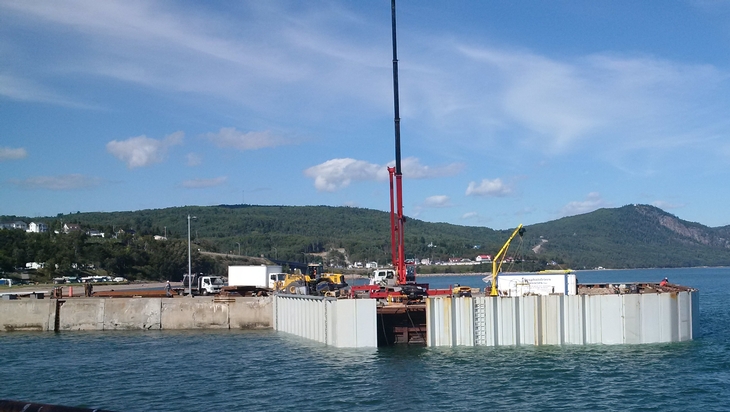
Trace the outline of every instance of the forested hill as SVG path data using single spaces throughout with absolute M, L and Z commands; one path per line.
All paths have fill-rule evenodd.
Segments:
M 187 241 L 188 215 L 196 217 L 191 222 L 191 236 L 198 250 L 209 251 L 305 262 L 324 257 L 333 264 L 341 265 L 356 261 L 385 263 L 390 260 L 390 217 L 386 212 L 350 207 L 221 205 L 202 207 L 195 206 L 126 212 L 80 213 L 33 219 L 13 216 L 0 216 L 2 222 L 21 220 L 47 223 L 52 230 L 61 230 L 65 222 L 79 224 L 84 232 L 93 229 L 109 235 L 123 230 L 127 237 L 132 231 L 137 239 L 157 235 L 180 241 Z M 682 220 L 655 207 L 646 205 L 630 205 L 619 208 L 602 209 L 585 214 L 528 226 L 524 238 L 515 240 L 509 255 L 526 260 L 530 270 L 547 268 L 549 262 L 578 269 L 599 267 L 613 268 L 730 265 L 730 227 L 712 228 Z M 450 258 L 474 258 L 479 254 L 494 255 L 512 232 L 408 219 L 406 226 L 406 255 L 410 258 L 446 261 Z
M 721 266 L 730 265 L 730 226 L 711 228 L 697 223 L 685 221 L 658 208 L 647 205 L 629 205 L 618 208 L 610 209 L 600 209 L 590 213 L 530 226 L 526 239 L 539 254 L 552 255 L 571 263 L 574 268 L 591 268 L 599 266 L 614 268 L 706 266 Z

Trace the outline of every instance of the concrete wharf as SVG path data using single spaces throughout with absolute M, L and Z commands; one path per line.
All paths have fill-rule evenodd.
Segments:
M 282 294 L 265 297 L 100 297 L 80 297 L 51 299 L 41 293 L 32 293 L 20 299 L 0 299 L 0 331 L 148 330 L 269 328 L 337 347 L 373 347 L 397 344 L 427 345 L 432 347 L 457 346 L 584 345 L 589 344 L 635 344 L 681 342 L 693 339 L 698 328 L 699 314 L 699 291 L 675 285 L 662 288 L 655 284 L 580 285 L 577 295 L 505 296 L 476 295 L 472 297 L 440 296 L 427 298 L 416 304 L 378 301 L 374 299 L 350 299 Z

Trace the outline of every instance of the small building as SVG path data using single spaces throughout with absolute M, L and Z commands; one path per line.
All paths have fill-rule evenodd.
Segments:
M 482 255 L 478 255 L 475 259 L 476 262 L 482 262 L 491 263 L 492 259 L 491 255 L 481 254 Z
M 28 226 L 27 232 L 38 233 L 44 233 L 48 231 L 48 225 L 44 223 L 40 222 L 31 222 Z
M 17 229 L 26 231 L 28 229 L 28 225 L 25 222 L 21 221 L 16 221 L 12 222 L 6 222 L 0 223 L 0 229 Z
M 64 223 L 63 228 L 64 233 L 68 233 L 67 234 L 71 232 L 80 231 L 81 229 L 79 224 L 68 223 Z

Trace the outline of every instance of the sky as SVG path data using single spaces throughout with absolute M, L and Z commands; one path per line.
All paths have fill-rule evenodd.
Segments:
M 389 211 L 388 167 L 395 159 L 391 9 L 389 0 L 355 1 L 46 1 L 0 0 L 0 215 L 43 217 L 61 213 L 127 211 L 194 205 L 203 206 L 223 204 L 352 206 Z M 683 219 L 714 227 L 730 223 L 730 0 L 643 1 L 521 0 L 462 1 L 397 0 L 397 28 L 404 213 L 424 221 L 506 229 L 629 204 L 652 204 Z

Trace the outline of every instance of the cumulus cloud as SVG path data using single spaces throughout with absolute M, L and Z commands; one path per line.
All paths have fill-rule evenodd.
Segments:
M 20 148 L 0 147 L 0 161 L 13 160 L 23 159 L 23 158 L 27 157 L 27 152 L 24 148 Z
M 118 159 L 124 161 L 130 169 L 148 166 L 153 164 L 162 162 L 165 158 L 169 147 L 182 143 L 184 136 L 183 131 L 178 131 L 167 136 L 161 140 L 149 138 L 144 135 L 133 137 L 123 141 L 112 140 L 106 146 L 107 151 Z
M 224 184 L 227 180 L 227 176 L 223 176 L 210 179 L 201 179 L 203 178 L 187 180 L 182 183 L 182 187 L 189 188 L 206 188 L 219 186 Z
M 222 128 L 216 133 L 208 132 L 204 136 L 218 147 L 223 148 L 231 148 L 243 151 L 254 150 L 280 146 L 288 143 L 285 139 L 268 131 L 260 132 L 245 132 L 239 131 L 232 127 L 228 128 Z
M 501 197 L 510 195 L 512 192 L 512 188 L 504 183 L 500 178 L 497 178 L 492 180 L 484 179 L 480 183 L 470 182 L 466 190 L 466 196 L 482 196 Z
M 62 191 L 89 188 L 98 186 L 104 181 L 100 178 L 82 175 L 83 174 L 70 174 L 58 176 L 37 176 L 21 180 L 13 179 L 9 180 L 10 183 L 20 187 L 31 189 L 46 189 Z
M 610 207 L 610 205 L 602 198 L 598 192 L 590 192 L 584 201 L 574 201 L 569 203 L 562 208 L 560 212 L 560 216 L 570 216 L 587 213 L 603 207 Z
M 395 166 L 393 161 L 386 165 L 380 165 L 350 158 L 337 158 L 309 168 L 304 171 L 305 176 L 315 179 L 315 188 L 320 191 L 326 191 L 333 192 L 349 186 L 352 181 L 386 181 L 389 176 L 387 168 Z M 424 179 L 451 176 L 458 173 L 463 169 L 463 164 L 455 163 L 439 167 L 423 166 L 418 158 L 410 157 L 402 160 L 401 164 L 403 176 L 409 179 Z
M 309 168 L 304 171 L 305 176 L 313 178 L 315 187 L 319 191 L 333 192 L 349 186 L 352 181 L 385 180 L 388 176 L 387 171 L 384 166 L 350 158 L 339 158 L 329 160 L 321 164 Z
M 423 206 L 433 208 L 441 208 L 448 207 L 452 206 L 450 202 L 450 198 L 445 195 L 435 195 L 429 197 L 425 199 Z

